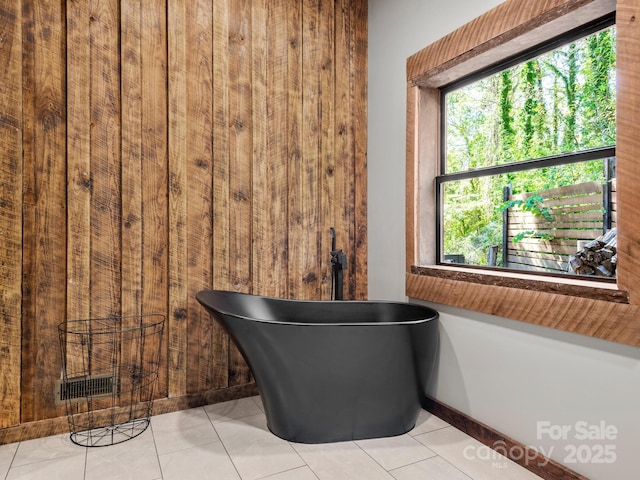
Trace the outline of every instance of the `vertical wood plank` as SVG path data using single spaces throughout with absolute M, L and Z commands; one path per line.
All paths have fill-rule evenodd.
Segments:
M 319 204 L 320 194 L 320 157 L 321 119 L 319 115 L 320 103 L 320 75 L 318 70 L 321 60 L 321 51 L 319 41 L 320 4 L 318 0 L 304 0 L 302 6 L 301 57 L 302 61 L 300 79 L 302 104 L 300 132 L 300 154 L 297 162 L 290 168 L 290 214 L 292 223 L 290 231 L 290 247 L 295 271 L 290 275 L 291 293 L 294 297 L 302 299 L 318 299 L 320 294 L 321 278 L 319 262 L 320 234 L 319 230 L 320 208 Z
M 347 0 L 342 0 L 336 3 L 335 20 L 335 92 L 335 104 L 340 107 L 335 109 L 335 128 L 334 135 L 335 165 L 333 169 L 333 174 L 335 185 L 334 191 L 335 199 L 333 206 L 337 248 L 343 249 L 347 259 L 347 268 L 343 271 L 344 281 L 344 299 L 355 299 L 356 271 L 355 226 L 355 187 L 354 183 L 355 167 L 355 152 L 353 118 L 354 112 L 353 79 L 353 56 L 354 45 L 351 24 L 351 2 Z
M 266 103 L 267 109 L 265 122 L 266 126 L 266 156 L 267 162 L 265 176 L 267 180 L 263 194 L 264 201 L 255 198 L 254 205 L 264 210 L 262 225 L 266 244 L 268 248 L 263 257 L 271 260 L 269 264 L 261 267 L 268 286 L 264 294 L 284 298 L 288 298 L 288 195 L 287 182 L 288 178 L 287 165 L 287 115 L 288 75 L 287 69 L 288 43 L 287 28 L 281 24 L 287 17 L 287 1 L 268 2 L 266 25 L 266 60 L 267 76 Z M 254 272 L 260 258 L 256 255 L 254 263 Z M 261 178 L 262 172 L 257 172 L 256 177 Z M 258 281 L 264 287 L 264 281 Z
M 104 317 L 112 315 L 119 315 L 121 307 L 120 295 L 121 291 L 121 159 L 120 85 L 119 28 L 118 0 L 90 0 L 90 28 L 91 62 L 90 88 L 91 96 L 91 185 L 92 189 L 91 208 L 91 317 Z
M 123 316 L 141 315 L 142 311 L 143 256 L 142 251 L 143 207 L 142 194 L 144 186 L 142 171 L 142 108 L 141 104 L 142 94 L 142 63 L 141 40 L 142 33 L 140 0 L 121 0 L 121 46 L 122 124 L 121 128 L 122 136 L 122 239 L 121 296 Z
M 87 1 L 68 2 L 66 14 L 67 20 L 67 89 L 66 93 L 67 109 L 67 288 L 67 305 L 66 320 L 88 319 L 90 315 L 90 206 L 91 202 L 90 151 L 90 91 L 89 87 L 90 69 L 90 47 L 89 32 L 90 16 Z M 68 342 L 65 347 L 64 365 L 68 376 L 83 371 L 81 346 L 74 342 Z
M 354 79 L 353 86 L 355 102 L 353 115 L 355 146 L 353 181 L 355 185 L 355 238 L 353 242 L 353 247 L 356 251 L 356 257 L 354 267 L 356 288 L 355 299 L 366 299 L 368 294 L 367 273 L 367 157 L 367 46 L 368 38 L 367 15 L 368 2 L 361 0 L 353 4 L 351 28 L 354 36 L 354 50 L 353 54 L 354 62 L 352 68 Z
M 67 239 L 67 319 L 87 319 L 90 315 L 90 274 L 90 205 L 91 199 L 90 132 L 90 94 L 89 87 L 90 67 L 89 30 L 90 16 L 87 2 L 81 1 L 67 2 L 67 90 L 66 94 L 67 108 L 67 210 L 68 214 Z
M 246 0 L 230 1 L 229 8 L 229 102 L 230 122 L 228 131 L 230 159 L 230 201 L 229 208 L 231 217 L 230 224 L 230 255 L 233 260 L 230 264 L 230 278 L 234 291 L 251 292 L 250 275 L 251 271 L 251 212 L 252 152 L 253 148 L 252 137 L 252 100 L 251 69 L 252 65 L 251 20 L 252 2 Z
M 0 337 L 2 344 L 0 354 L 0 429 L 20 423 L 20 393 L 21 343 L 22 236 L 22 194 L 23 172 L 22 149 L 22 52 L 22 27 L 21 2 L 13 0 L 0 0 L 0 57 L 3 61 L 0 71 L 0 113 L 0 149 L 3 153 L 0 157 L 0 256 L 0 321 Z
M 65 320 L 66 248 L 66 142 L 64 39 L 64 2 L 25 2 L 23 6 L 23 77 L 25 86 L 23 99 L 24 137 L 24 207 L 23 227 L 25 232 L 23 248 L 22 369 L 21 422 L 28 422 L 62 415 L 63 411 L 53 405 L 53 388 L 60 369 L 58 348 L 57 325 Z
M 318 222 L 316 226 L 318 246 L 317 261 L 320 280 L 316 299 L 331 299 L 332 276 L 331 255 L 332 239 L 330 235 L 330 226 L 337 227 L 336 234 L 346 239 L 346 232 L 341 224 L 337 224 L 335 206 L 343 203 L 342 192 L 338 190 L 336 182 L 336 154 L 334 133 L 335 129 L 336 85 L 335 32 L 335 0 L 321 0 L 318 6 L 318 49 L 319 62 L 316 66 L 318 78 L 319 126 L 318 179 L 320 183 L 318 190 L 318 207 L 319 211 Z
M 230 2 L 229 9 L 229 107 L 230 121 L 228 130 L 230 163 L 229 189 L 230 193 L 229 205 L 230 219 L 229 231 L 230 243 L 230 280 L 232 288 L 237 291 L 250 293 L 252 288 L 251 275 L 252 244 L 251 240 L 252 182 L 252 105 L 251 71 L 252 65 L 251 20 L 252 2 L 243 0 Z M 249 371 L 241 355 L 234 344 L 230 342 L 229 353 L 229 385 L 240 385 L 249 381 Z
M 167 83 L 167 1 L 151 0 L 142 0 L 141 5 L 141 94 L 141 144 L 142 166 L 141 170 L 142 186 L 142 248 L 141 252 L 142 274 L 142 313 L 167 315 L 168 303 L 168 228 L 168 155 L 167 134 L 168 130 Z M 165 397 L 168 391 L 168 374 L 165 368 L 160 368 L 156 396 Z M 167 364 L 167 348 L 162 348 L 159 360 L 162 366 Z M 158 348 L 153 344 L 147 348 Z M 167 345 L 166 339 L 162 345 Z
M 267 83 L 267 6 L 265 0 L 253 0 L 251 6 L 252 17 L 251 22 L 251 99 L 253 156 L 251 168 L 252 172 L 251 196 L 252 202 L 252 259 L 253 293 L 267 295 L 274 290 L 271 281 L 275 262 L 271 254 L 270 241 L 271 228 L 268 222 L 272 217 L 272 206 L 268 197 L 272 181 L 269 172 L 271 161 L 267 156 L 267 110 L 269 105 L 275 106 L 268 100 Z
M 91 0 L 89 4 L 90 40 L 90 94 L 91 134 L 90 139 L 91 171 L 90 292 L 90 318 L 121 316 L 122 276 L 121 272 L 122 246 L 122 191 L 121 132 L 120 57 L 119 45 L 120 31 L 119 0 Z M 98 343 L 91 345 L 88 354 L 91 360 L 86 363 L 81 373 L 90 374 L 110 360 L 112 353 L 108 345 Z M 108 404 L 105 400 L 92 403 L 92 409 L 106 408 Z M 118 329 L 117 323 L 113 328 Z
M 253 127 L 253 180 L 252 184 L 253 214 L 252 236 L 253 240 L 252 280 L 254 293 L 264 295 L 286 297 L 287 277 L 286 258 L 287 219 L 286 166 L 286 71 L 287 47 L 286 30 L 277 27 L 277 22 L 286 17 L 286 5 L 282 2 L 267 2 L 262 0 L 252 4 L 252 49 L 253 67 L 252 71 Z
M 617 84 L 616 120 L 617 132 L 617 146 L 616 150 L 617 160 L 617 207 L 619 212 L 618 221 L 618 248 L 624 256 L 618 265 L 617 274 L 619 288 L 629 290 L 631 304 L 640 304 L 640 294 L 634 286 L 638 284 L 640 261 L 637 257 L 640 253 L 638 238 L 632 232 L 637 231 L 638 219 L 637 205 L 640 201 L 640 192 L 636 185 L 636 179 L 640 178 L 640 168 L 637 161 L 637 154 L 640 144 L 637 133 L 637 123 L 640 118 L 640 93 L 636 87 L 640 82 L 640 74 L 637 67 L 637 55 L 640 50 L 640 27 L 637 20 L 640 13 L 640 6 L 635 0 L 618 0 L 617 5 L 616 25 L 617 43 L 617 78 L 622 79 Z
M 185 2 L 168 2 L 168 131 L 169 207 L 168 211 L 169 229 L 168 278 L 169 311 L 166 325 L 168 346 L 168 396 L 184 395 L 187 391 L 187 237 L 186 227 L 187 223 L 186 132 L 186 106 L 185 102 L 187 86 L 186 72 L 184 66 L 186 62 L 186 41 L 187 19 Z
M 413 194 L 415 191 L 415 183 L 418 177 L 417 167 L 418 163 L 415 158 L 416 153 L 415 124 L 415 120 L 417 105 L 418 88 L 407 82 L 406 95 L 406 123 L 405 146 L 406 157 L 405 188 L 405 271 L 409 272 L 412 265 L 416 263 L 417 258 L 416 241 L 415 241 L 417 230 L 416 220 L 417 216 L 416 199 Z
M 228 1 L 214 2 L 213 9 L 214 23 L 213 28 L 213 54 L 214 58 L 213 93 L 214 120 L 213 127 L 213 145 L 214 231 L 213 288 L 220 289 L 230 289 L 229 222 L 230 222 L 229 205 L 230 192 L 229 188 L 230 158 L 228 132 L 230 119 L 229 102 L 229 16 Z
M 288 292 L 289 298 L 298 298 L 300 294 L 300 285 L 304 269 L 300 237 L 303 231 L 303 210 L 297 199 L 301 188 L 302 132 L 303 115 L 302 110 L 303 88 L 303 69 L 302 2 L 288 2 L 287 28 L 288 42 L 287 65 L 287 90 L 288 94 L 287 111 L 287 145 L 288 201 L 289 222 L 288 235 Z
M 226 290 L 231 289 L 230 272 L 230 215 L 229 206 L 230 192 L 229 188 L 230 158 L 228 132 L 230 119 L 229 102 L 229 15 L 228 0 L 213 3 L 213 114 L 213 255 L 212 288 Z M 213 344 L 216 360 L 216 384 L 223 387 L 229 385 L 229 358 L 230 340 L 219 324 L 215 321 L 212 326 Z
M 189 393 L 215 388 L 215 366 L 214 357 L 212 320 L 195 299 L 195 293 L 212 283 L 212 213 L 213 209 L 212 174 L 212 147 L 213 113 L 212 109 L 213 15 L 211 2 L 201 0 L 190 3 L 187 16 L 192 19 L 187 34 L 187 95 L 185 99 L 187 107 L 187 171 L 188 187 L 187 194 L 188 210 L 187 214 L 188 248 L 187 263 L 188 299 L 188 351 L 194 358 L 189 360 L 191 370 L 188 375 L 187 386 Z
M 413 200 L 415 228 L 419 227 L 415 233 L 415 247 L 414 251 L 418 264 L 436 262 L 435 250 L 432 246 L 432 239 L 436 238 L 436 212 L 435 203 L 432 199 L 436 198 L 435 185 L 432 179 L 439 174 L 439 133 L 440 91 L 436 88 L 427 88 L 413 87 L 407 98 L 414 102 L 411 108 L 416 116 L 413 120 L 415 124 L 419 124 L 421 128 L 414 131 L 414 144 L 411 151 L 416 162 L 413 167 L 414 171 L 413 187 L 420 185 L 428 187 L 416 190 L 420 195 Z

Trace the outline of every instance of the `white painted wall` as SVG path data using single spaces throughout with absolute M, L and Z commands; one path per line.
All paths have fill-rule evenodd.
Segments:
M 638 478 L 640 447 L 640 349 L 501 318 L 433 304 L 441 314 L 441 347 L 437 380 L 431 392 L 435 397 L 529 446 L 541 449 L 555 460 L 594 480 L 634 480 Z M 405 300 L 404 286 L 405 264 L 405 126 L 406 58 L 444 35 L 499 4 L 501 0 L 369 0 L 368 152 L 369 226 L 369 299 Z M 581 440 L 578 429 L 582 424 L 595 428 L 602 423 L 618 430 L 613 439 Z M 565 439 L 552 440 L 549 434 L 537 431 L 540 421 L 555 427 L 570 426 Z M 594 457 L 605 445 L 611 445 L 603 460 L 615 454 L 614 463 L 595 463 Z M 572 448 L 581 450 L 576 463 L 568 463 Z
M 500 3 L 500 0 L 369 0 L 369 5 L 368 146 L 368 245 L 369 297 L 373 299 L 404 299 L 405 249 L 405 123 L 406 95 L 406 59 L 424 47 Z

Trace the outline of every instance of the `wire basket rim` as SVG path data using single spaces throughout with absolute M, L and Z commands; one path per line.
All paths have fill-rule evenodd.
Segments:
M 58 324 L 58 329 L 60 333 L 71 334 L 84 335 L 89 333 L 93 335 L 120 333 L 139 330 L 145 330 L 164 325 L 167 316 L 163 314 L 151 313 L 153 314 L 147 314 L 124 316 L 117 316 L 99 317 L 84 319 L 67 320 Z M 100 326 L 96 328 L 78 328 L 75 326 L 82 327 L 86 327 L 90 324 L 97 322 L 113 322 L 132 319 L 147 319 L 145 318 L 157 317 L 159 320 L 144 324 L 128 326 L 126 328 L 109 325 Z

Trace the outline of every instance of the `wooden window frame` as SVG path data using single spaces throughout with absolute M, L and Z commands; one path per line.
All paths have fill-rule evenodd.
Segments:
M 640 121 L 640 67 L 636 59 L 640 57 L 640 2 L 633 0 L 550 0 L 543 2 L 524 0 L 508 0 L 408 58 L 407 73 L 406 294 L 410 297 L 558 329 L 640 347 L 640 212 L 633 207 L 640 204 L 640 159 L 635 160 L 640 149 L 637 127 Z M 617 94 L 616 141 L 618 224 L 618 263 L 616 283 L 602 283 L 582 278 L 564 278 L 515 272 L 479 270 L 460 266 L 436 265 L 436 216 L 435 177 L 439 174 L 440 144 L 440 88 L 451 82 L 611 12 L 616 13 L 617 47 Z

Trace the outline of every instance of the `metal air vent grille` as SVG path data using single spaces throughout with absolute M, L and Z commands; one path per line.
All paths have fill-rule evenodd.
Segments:
M 116 394 L 116 387 L 117 383 L 113 374 L 98 375 L 86 376 L 66 379 L 68 381 L 60 380 L 56 381 L 55 401 L 56 405 L 61 405 L 68 402 L 75 403 L 97 398 L 106 397 Z

